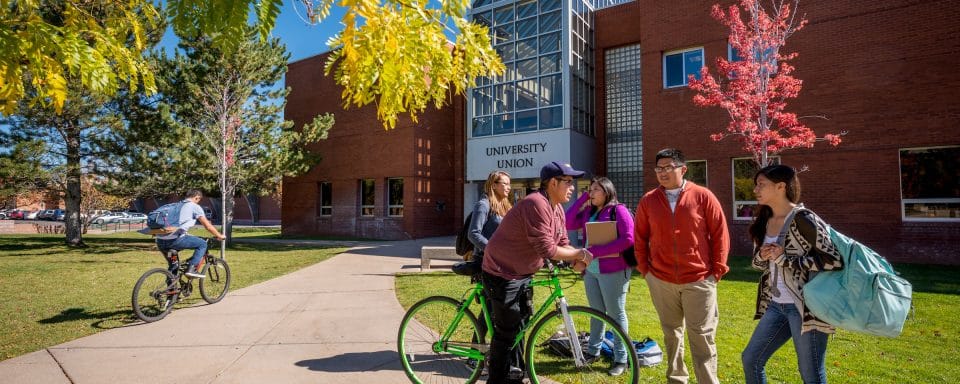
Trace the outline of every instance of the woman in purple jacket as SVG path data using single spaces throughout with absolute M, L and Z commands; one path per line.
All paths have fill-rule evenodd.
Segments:
M 587 244 L 589 250 L 595 257 L 585 270 L 583 278 L 589 305 L 616 320 L 624 331 L 628 331 L 628 322 L 625 307 L 626 297 L 629 287 L 632 269 L 619 254 L 634 244 L 634 223 L 631 211 L 617 201 L 615 186 L 607 177 L 597 177 L 592 180 L 588 191 L 580 196 L 566 212 L 566 226 L 568 230 L 583 230 L 587 222 L 604 221 L 612 221 L 611 216 L 615 217 L 618 236 L 616 240 L 606 244 Z M 591 321 L 588 355 L 599 357 L 604 331 L 603 324 L 598 321 Z M 622 374 L 626 367 L 627 358 L 626 347 L 618 342 L 614 346 L 614 358 L 609 373 L 614 376 Z

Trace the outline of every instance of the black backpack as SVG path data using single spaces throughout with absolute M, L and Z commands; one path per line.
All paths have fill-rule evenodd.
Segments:
M 629 266 L 633 267 L 637 266 L 637 261 L 635 255 L 634 247 L 632 244 L 631 246 L 622 252 L 621 251 L 621 256 L 624 260 Z M 611 213 L 610 217 L 611 221 L 616 221 L 616 214 L 617 208 L 619 205 L 614 207 Z
M 460 230 L 457 235 L 455 243 L 455 251 L 457 255 L 463 256 L 474 250 L 474 245 L 469 239 L 470 224 L 472 217 L 472 211 L 466 218 Z

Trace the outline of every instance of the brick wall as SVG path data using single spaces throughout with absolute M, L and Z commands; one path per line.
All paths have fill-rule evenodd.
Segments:
M 10 234 L 15 233 L 15 222 L 12 220 L 0 220 L 0 234 Z
M 803 187 L 802 201 L 841 231 L 878 250 L 882 254 L 895 261 L 947 264 L 960 264 L 960 223 L 926 223 L 902 222 L 900 209 L 899 148 L 960 145 L 960 79 L 954 59 L 960 48 L 960 1 L 871 1 L 814 0 L 801 2 L 801 10 L 811 22 L 789 40 L 786 48 L 801 55 L 791 63 L 796 66 L 795 76 L 804 81 L 800 97 L 789 103 L 788 110 L 803 116 L 822 115 L 827 119 L 804 119 L 817 134 L 847 132 L 839 148 L 820 143 L 813 148 L 783 152 L 782 163 L 810 168 L 800 176 Z M 726 55 L 726 29 L 708 15 L 713 1 L 692 0 L 683 2 L 640 1 L 598 11 L 596 32 L 598 73 L 603 74 L 603 50 L 627 44 L 640 43 L 642 72 L 644 169 L 652 168 L 656 151 L 665 147 L 680 147 L 691 160 L 708 160 L 708 186 L 722 202 L 728 215 L 732 214 L 731 158 L 746 156 L 736 141 L 711 142 L 709 134 L 722 131 L 728 121 L 724 111 L 718 108 L 701 109 L 692 103 L 693 94 L 688 88 L 662 89 L 662 56 L 665 51 L 702 46 L 711 70 L 716 56 Z M 750 252 L 744 222 L 733 222 L 734 254 Z M 604 130 L 603 81 L 598 79 L 598 130 Z M 647 170 L 644 180 L 646 190 L 657 186 L 653 173 Z
M 438 110 L 431 108 L 419 115 L 417 124 L 404 115 L 399 120 L 395 129 L 387 131 L 377 119 L 374 106 L 343 110 L 339 97 L 341 90 L 330 78 L 322 75 L 326 54 L 291 63 L 286 81 L 291 90 L 285 112 L 287 118 L 299 126 L 321 113 L 332 112 L 335 116 L 336 122 L 327 139 L 310 148 L 323 156 L 322 162 L 304 175 L 284 180 L 282 208 L 283 234 L 326 235 L 389 239 L 403 239 L 452 234 L 456 229 L 454 224 L 461 214 L 462 178 L 463 105 L 459 99 L 451 105 Z M 387 217 L 386 178 L 404 178 L 404 217 Z M 375 213 L 373 217 L 359 217 L 359 183 L 360 179 L 375 179 Z M 324 217 L 317 214 L 318 182 L 332 182 L 332 216 Z

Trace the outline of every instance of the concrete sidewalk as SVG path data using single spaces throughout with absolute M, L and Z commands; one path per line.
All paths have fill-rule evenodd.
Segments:
M 396 334 L 403 312 L 394 295 L 394 273 L 401 271 L 419 271 L 420 246 L 453 244 L 453 238 L 447 237 L 396 242 L 359 243 L 349 251 L 325 261 L 281 277 L 229 293 L 223 301 L 214 305 L 201 305 L 175 310 L 163 320 L 149 324 L 140 323 L 106 331 L 15 358 L 0 362 L 0 382 L 9 383 L 313 383 L 407 383 L 396 352 Z M 233 274 L 243 273 L 234 268 Z

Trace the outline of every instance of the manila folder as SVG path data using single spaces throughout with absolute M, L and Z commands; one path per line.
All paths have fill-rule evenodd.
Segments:
M 590 222 L 586 223 L 586 235 L 587 241 L 590 246 L 607 244 L 617 239 L 617 230 L 615 221 L 607 221 L 603 222 Z

